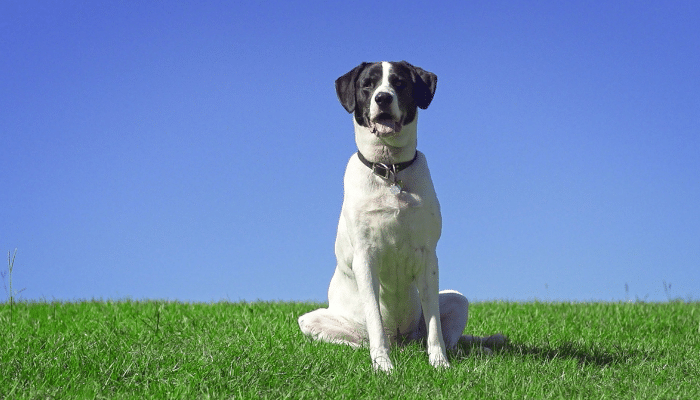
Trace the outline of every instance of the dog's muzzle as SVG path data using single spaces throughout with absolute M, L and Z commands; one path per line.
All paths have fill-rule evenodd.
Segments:
M 399 133 L 402 129 L 402 124 L 400 121 L 396 121 L 390 110 L 394 97 L 390 92 L 380 92 L 375 95 L 374 100 L 380 111 L 378 114 L 369 121 L 369 128 L 371 129 L 372 133 L 380 137 L 388 136 Z

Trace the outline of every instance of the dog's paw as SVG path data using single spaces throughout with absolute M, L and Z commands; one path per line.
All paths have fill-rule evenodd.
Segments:
M 391 373 L 393 369 L 393 365 L 389 357 L 389 350 L 384 348 L 379 348 L 375 349 L 370 349 L 370 355 L 372 360 L 372 364 L 375 371 L 382 371 L 387 373 Z
M 444 368 L 449 368 L 450 364 L 447 359 L 445 355 L 441 353 L 437 353 L 429 356 L 429 360 L 431 365 L 435 368 L 443 369 Z
M 372 364 L 375 371 L 381 371 L 387 373 L 392 373 L 393 369 L 393 365 L 390 359 L 386 356 L 379 356 L 372 359 Z

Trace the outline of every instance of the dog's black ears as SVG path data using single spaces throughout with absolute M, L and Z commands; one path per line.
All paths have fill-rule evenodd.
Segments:
M 427 109 L 432 101 L 436 89 L 437 81 L 437 76 L 432 73 L 415 66 L 405 61 L 402 61 L 398 64 L 401 64 L 410 70 L 412 75 L 414 86 L 414 91 L 413 96 L 417 106 L 422 109 Z
M 427 109 L 432 101 L 436 89 L 437 79 L 437 75 L 414 66 L 406 61 L 401 61 L 400 64 L 408 69 L 411 73 L 413 84 L 413 96 L 417 106 L 422 109 Z M 355 94 L 356 88 L 356 82 L 358 77 L 369 63 L 363 62 L 339 78 L 335 82 L 336 92 L 341 105 L 345 108 L 348 113 L 354 113 L 356 106 Z
M 362 63 L 336 80 L 335 83 L 336 92 L 341 105 L 346 109 L 348 113 L 353 113 L 356 107 L 355 94 L 355 87 L 357 78 L 364 69 L 369 63 L 363 61 Z

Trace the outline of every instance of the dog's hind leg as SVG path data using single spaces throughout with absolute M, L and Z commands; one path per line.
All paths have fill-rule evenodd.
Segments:
M 367 342 L 367 334 L 363 327 L 353 323 L 346 318 L 336 315 L 326 308 L 321 308 L 303 315 L 299 317 L 298 322 L 300 328 L 303 333 L 313 339 L 331 343 L 342 344 L 349 345 L 356 348 L 361 346 Z
M 444 290 L 439 293 L 439 303 L 442 332 L 444 342 L 447 349 L 452 349 L 458 343 L 466 326 L 468 318 L 468 300 L 459 292 L 451 290 Z
M 487 351 L 495 350 L 503 347 L 507 342 L 507 337 L 501 334 L 497 334 L 485 337 L 481 337 L 469 335 L 462 335 L 467 323 L 468 317 L 468 300 L 459 292 L 451 290 L 445 290 L 440 292 L 440 313 L 443 337 L 447 348 L 451 349 L 458 345 L 470 347 L 480 347 L 488 349 Z

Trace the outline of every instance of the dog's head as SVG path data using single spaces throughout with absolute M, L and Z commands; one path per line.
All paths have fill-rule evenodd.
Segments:
M 336 80 L 335 85 L 337 94 L 341 104 L 350 113 L 354 113 L 354 118 L 357 125 L 364 127 L 379 138 L 389 138 L 399 135 L 406 126 L 416 121 L 417 108 L 426 109 L 432 101 L 436 88 L 437 78 L 435 74 L 414 66 L 405 61 L 399 62 L 384 62 L 368 63 L 364 62 Z

